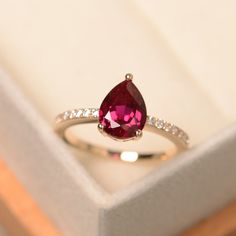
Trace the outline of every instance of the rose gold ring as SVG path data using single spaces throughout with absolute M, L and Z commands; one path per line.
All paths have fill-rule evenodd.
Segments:
M 121 152 L 90 144 L 75 136 L 68 128 L 75 125 L 90 123 L 98 123 L 98 130 L 104 135 L 118 141 L 124 141 L 137 140 L 141 138 L 144 130 L 160 135 L 168 139 L 174 143 L 176 147 L 176 153 L 184 150 L 188 148 L 189 140 L 188 134 L 175 125 L 157 117 L 147 115 L 146 106 L 143 97 L 133 82 L 133 74 L 126 74 L 125 79 L 110 91 L 103 101 L 99 109 L 95 108 L 84 108 L 69 110 L 62 113 L 57 116 L 55 122 L 55 131 L 68 143 L 82 150 L 88 151 L 94 154 L 111 157 L 125 161 L 133 162 L 141 158 L 148 158 L 157 157 L 165 159 L 168 152 L 146 153 L 139 153 L 135 151 L 123 151 Z

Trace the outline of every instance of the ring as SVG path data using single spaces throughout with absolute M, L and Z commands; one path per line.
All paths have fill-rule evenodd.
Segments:
M 84 108 L 69 110 L 59 114 L 55 120 L 55 132 L 68 143 L 80 149 L 99 155 L 111 157 L 125 161 L 132 162 L 143 158 L 164 157 L 167 152 L 145 153 L 139 153 L 135 151 L 117 151 L 87 143 L 70 132 L 68 128 L 75 125 L 93 123 L 97 123 L 100 133 L 117 141 L 124 141 L 137 140 L 141 138 L 144 130 L 154 133 L 168 139 L 174 143 L 176 147 L 176 154 L 188 148 L 189 142 L 189 135 L 180 128 L 175 125 L 157 117 L 147 115 L 146 106 L 143 98 L 140 92 L 133 82 L 133 74 L 126 74 L 125 80 L 114 87 L 107 95 L 99 108 Z

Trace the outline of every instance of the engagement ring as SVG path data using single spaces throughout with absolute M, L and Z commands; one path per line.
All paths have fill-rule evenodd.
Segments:
M 68 143 L 80 149 L 104 156 L 108 156 L 125 161 L 133 162 L 141 158 L 151 158 L 156 156 L 159 157 L 163 155 L 159 152 L 155 153 L 139 153 L 135 151 L 116 151 L 106 148 L 94 145 L 86 142 L 76 136 L 71 132 L 67 132 L 70 127 L 75 125 L 91 123 L 98 123 L 98 129 L 100 133 L 117 141 L 124 141 L 137 140 L 141 138 L 144 130 L 163 136 L 173 142 L 176 146 L 177 153 L 184 150 L 188 147 L 189 141 L 189 137 L 184 131 L 175 125 L 159 118 L 159 117 L 147 115 L 146 106 L 143 97 L 133 82 L 133 74 L 126 74 L 125 80 L 113 88 L 104 99 L 99 109 L 97 108 L 83 108 L 66 111 L 58 115 L 55 122 L 55 131 Z

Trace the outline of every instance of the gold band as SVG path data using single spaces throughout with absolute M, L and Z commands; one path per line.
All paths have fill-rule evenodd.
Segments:
M 61 137 L 67 142 L 72 145 L 82 150 L 98 155 L 113 157 L 120 159 L 124 161 L 128 161 L 132 162 L 138 159 L 158 157 L 161 158 L 166 154 L 162 152 L 160 153 L 145 153 L 129 152 L 125 151 L 123 152 L 119 152 L 112 150 L 107 149 L 99 146 L 93 145 L 84 141 L 76 136 L 71 132 L 65 132 L 70 127 L 76 125 L 90 123 L 98 123 L 98 109 L 92 108 L 84 108 L 80 109 L 76 109 L 64 112 L 58 115 L 55 122 L 55 130 L 58 134 Z M 158 118 L 152 116 L 148 116 L 146 123 L 144 127 L 144 130 L 160 135 L 168 139 L 174 143 L 177 148 L 176 151 L 180 152 L 187 149 L 189 142 L 189 138 L 187 134 L 181 129 L 171 123 Z

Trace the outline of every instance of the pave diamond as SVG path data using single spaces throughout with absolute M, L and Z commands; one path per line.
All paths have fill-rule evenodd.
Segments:
M 69 117 L 72 119 L 76 117 L 77 113 L 77 110 L 72 110 Z
M 178 134 L 178 136 L 179 138 L 183 138 L 184 134 L 184 133 L 181 129 Z
M 94 108 L 93 110 L 92 108 L 92 112 L 91 110 L 93 117 L 99 117 L 99 110 Z
M 167 122 L 165 122 L 163 129 L 167 132 L 169 132 L 171 130 L 172 126 L 172 124 Z
M 156 117 L 152 116 L 148 116 L 147 119 L 147 123 L 154 126 L 156 122 Z
M 165 121 L 161 119 L 158 119 L 156 123 L 156 127 L 159 129 L 162 129 L 164 127 Z
M 79 118 L 86 118 L 91 117 L 98 118 L 99 114 L 99 110 L 95 108 L 88 108 L 84 109 L 82 108 L 80 109 L 76 109 L 70 110 L 60 114 L 56 117 L 56 122 L 60 122 L 64 120 Z
M 83 110 L 83 117 L 89 117 L 91 113 L 91 110 L 87 108 Z
M 70 111 L 66 111 L 65 113 L 64 111 L 63 119 L 66 120 L 70 117 Z
M 175 135 L 176 133 L 177 135 L 178 129 L 175 125 L 174 125 L 172 125 L 171 132 L 171 133 Z
M 186 145 L 189 144 L 189 138 L 187 134 L 181 129 L 171 123 L 164 121 L 166 120 L 159 119 L 153 116 L 148 116 L 146 121 L 148 125 L 150 125 L 162 131 L 167 132 L 174 137 Z M 82 108 L 78 109 L 75 109 L 66 111 L 63 113 L 59 114 L 56 118 L 56 123 L 58 123 L 71 119 L 80 119 L 89 118 L 89 117 L 97 119 L 99 116 L 99 109 L 93 108 Z
M 155 127 L 160 130 L 167 132 L 184 143 L 187 144 L 189 143 L 189 138 L 187 134 L 184 131 L 173 124 L 166 121 L 165 120 L 156 118 L 152 116 L 148 116 L 147 123 L 148 124 Z
M 76 118 L 82 117 L 81 116 L 83 112 L 83 109 L 78 109 L 77 113 L 76 114 Z
M 185 143 L 188 143 L 189 142 L 189 138 L 187 134 L 185 132 L 182 138 Z

